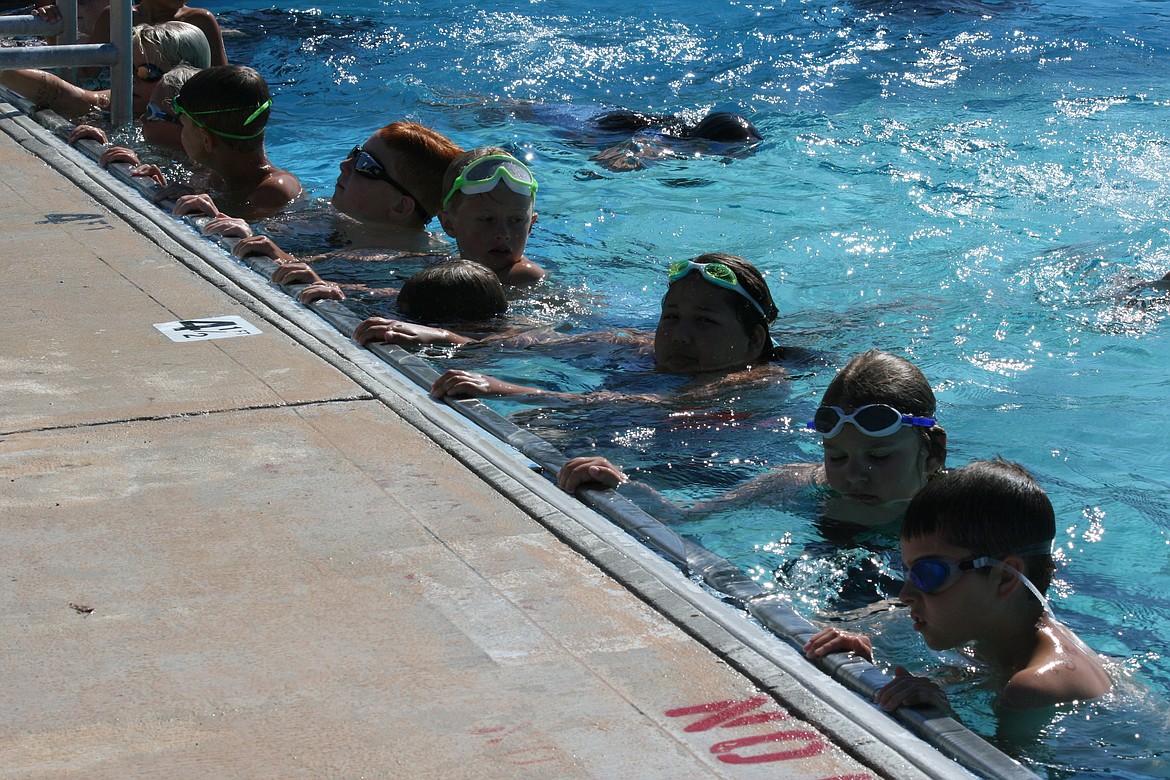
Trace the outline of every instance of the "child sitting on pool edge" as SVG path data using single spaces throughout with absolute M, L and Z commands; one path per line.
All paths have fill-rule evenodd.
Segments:
M 930 482 L 914 498 L 907 509 L 900 536 L 907 577 L 900 594 L 918 631 L 932 650 L 943 650 L 973 643 L 974 653 L 1007 678 L 996 701 L 1006 709 L 1023 710 L 1100 697 L 1113 686 L 1098 657 L 1068 628 L 1056 620 L 1045 597 L 1054 569 L 1051 548 L 1055 535 L 1055 514 L 1048 496 L 1021 465 L 999 459 L 974 462 Z M 932 705 L 949 711 L 946 695 L 938 684 L 896 666 L 894 680 L 878 691 L 875 701 L 888 712 L 904 705 Z M 872 660 L 871 642 L 866 636 L 832 628 L 817 633 L 803 648 L 810 659 L 846 650 Z
M 680 511 L 697 514 L 712 512 L 761 499 L 790 500 L 795 490 L 814 486 L 831 490 L 820 509 L 824 517 L 855 525 L 880 526 L 896 522 L 915 493 L 946 465 L 947 441 L 945 430 L 936 424 L 936 399 L 928 380 L 914 364 L 889 352 L 873 350 L 854 356 L 832 379 L 808 428 L 823 436 L 824 456 L 820 462 L 787 464 L 760 475 L 716 499 L 699 503 Z M 586 456 L 569 460 L 558 474 L 558 484 L 569 493 L 588 482 L 614 487 L 629 481 L 620 468 L 602 456 Z

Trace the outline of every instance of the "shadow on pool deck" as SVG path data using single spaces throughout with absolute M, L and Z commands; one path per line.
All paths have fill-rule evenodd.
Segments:
M 847 713 L 746 647 L 652 575 L 654 556 L 621 536 L 593 535 L 565 516 L 566 496 L 520 483 L 411 409 L 427 397 L 408 398 L 322 344 L 301 322 L 239 288 L 86 179 L 90 175 L 0 104 L 0 236 L 7 316 L 0 338 L 0 461 L 4 586 L 0 593 L 0 774 L 10 776 L 478 777 L 955 777 L 968 775 L 890 721 L 885 741 L 854 723 L 884 717 L 859 700 Z M 173 343 L 155 324 L 235 315 L 260 328 L 260 335 Z

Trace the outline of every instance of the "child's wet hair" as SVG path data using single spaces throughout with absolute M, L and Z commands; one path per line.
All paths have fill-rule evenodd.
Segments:
M 185 22 L 174 20 L 156 25 L 143 24 L 134 26 L 132 33 L 136 44 L 150 43 L 162 59 L 162 63 L 155 63 L 167 71 L 181 64 L 185 63 L 199 69 L 208 68 L 211 63 L 211 51 L 206 35 L 196 26 Z
M 752 263 L 741 257 L 725 253 L 706 253 L 690 260 L 697 264 L 720 263 L 733 270 L 741 287 L 757 302 L 764 311 L 763 315 L 747 300 L 736 294 L 729 295 L 728 299 L 734 308 L 738 320 L 749 334 L 757 327 L 762 327 L 767 331 L 768 327 L 779 315 L 769 287 L 763 275 Z M 769 360 L 773 358 L 773 342 L 768 336 L 758 360 Z
M 196 123 L 219 137 L 228 147 L 241 151 L 253 151 L 264 146 L 264 131 L 272 108 L 268 107 L 256 113 L 258 109 L 271 99 L 269 89 L 263 77 L 255 70 L 247 66 L 226 65 L 207 68 L 192 76 L 183 86 L 178 96 L 181 108 L 194 115 Z
M 440 210 L 442 200 L 447 191 L 444 187 L 444 176 L 449 167 L 464 151 L 444 135 L 417 123 L 408 121 L 397 121 L 384 126 L 374 133 L 383 143 L 397 154 L 394 169 L 398 179 L 406 189 L 420 200 L 419 206 L 428 216 L 436 214 Z
M 1024 574 L 1044 593 L 1051 583 L 1054 567 L 1049 545 L 1055 536 L 1055 516 L 1052 504 L 1046 493 L 1022 465 L 998 457 L 992 460 L 978 460 L 933 479 L 914 496 L 907 509 L 901 529 L 901 539 L 911 540 L 934 534 L 950 545 L 971 550 L 973 555 L 988 555 L 998 559 L 1013 554 L 1020 555 L 1025 565 Z
M 507 303 L 504 288 L 497 275 L 484 265 L 461 259 L 426 267 L 413 275 L 404 284 L 398 295 L 397 309 L 405 315 L 419 322 L 447 322 L 461 320 L 486 320 L 507 312 Z
M 886 404 L 904 414 L 920 417 L 936 417 L 936 398 L 928 380 L 919 368 L 905 358 L 880 350 L 871 350 L 855 356 L 833 377 L 821 400 L 821 406 L 834 406 L 849 411 L 871 404 Z M 937 427 L 928 429 L 917 427 L 929 454 L 945 463 L 945 439 L 936 431 Z

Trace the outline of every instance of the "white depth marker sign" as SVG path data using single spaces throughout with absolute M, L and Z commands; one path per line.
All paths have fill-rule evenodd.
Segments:
M 238 316 L 225 316 L 221 317 L 197 319 L 154 324 L 154 327 L 174 342 L 190 342 L 258 335 L 262 333 L 260 329 Z

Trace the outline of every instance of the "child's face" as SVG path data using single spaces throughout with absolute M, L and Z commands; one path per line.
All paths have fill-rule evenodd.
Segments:
M 851 423 L 846 423 L 837 435 L 824 440 L 824 466 L 829 486 L 850 500 L 869 505 L 875 506 L 897 501 L 908 501 L 926 482 L 928 474 L 928 452 L 924 445 L 918 428 L 907 426 L 888 436 L 878 437 L 867 435 Z
M 733 292 L 722 290 L 706 282 L 696 272 L 671 284 L 665 297 L 654 341 L 656 370 L 663 373 L 684 374 L 735 370 L 744 367 L 760 355 L 766 335 L 762 327 L 749 335 L 737 316 Z
M 146 41 L 142 41 L 134 48 L 132 64 L 133 69 L 132 84 L 132 110 L 135 115 L 139 115 L 144 112 L 153 92 L 160 80 L 152 77 L 157 74 L 160 78 L 163 71 L 162 58 L 154 45 Z M 148 70 L 148 74 L 153 80 L 148 81 L 139 77 L 139 69 L 145 66 Z
M 355 157 L 348 156 L 339 163 L 340 172 L 332 198 L 332 204 L 335 209 L 364 223 L 375 224 L 395 224 L 415 217 L 415 211 L 393 208 L 403 197 L 402 193 L 387 181 L 360 174 L 355 171 Z M 373 157 L 382 167 L 386 175 L 398 182 L 403 181 L 398 166 L 399 153 L 391 149 L 381 138 L 374 134 L 369 137 L 362 146 L 363 150 Z
M 443 229 L 456 241 L 461 257 L 484 265 L 498 273 L 505 271 L 523 260 L 526 243 L 536 219 L 533 198 L 514 192 L 501 182 L 492 191 L 473 195 L 460 194 L 457 205 L 453 203 L 453 209 L 440 211 L 439 216 Z
M 988 574 L 989 569 L 957 571 L 952 579 L 936 592 L 926 593 L 916 588 L 908 575 L 899 596 L 900 600 L 907 605 L 914 626 L 931 649 L 940 650 L 951 648 L 985 638 L 981 617 L 992 613 L 996 598 L 996 583 Z M 902 557 L 907 570 L 917 562 L 927 557 L 941 557 L 957 563 L 973 556 L 973 551 L 948 544 L 936 533 L 910 540 L 901 540 Z

